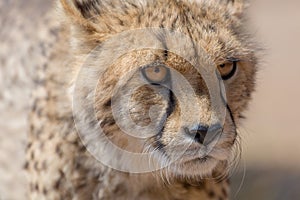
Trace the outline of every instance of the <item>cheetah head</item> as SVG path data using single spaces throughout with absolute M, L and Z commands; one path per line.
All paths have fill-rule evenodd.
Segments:
M 112 1 L 100 0 L 60 0 L 60 6 L 64 8 L 64 13 L 71 22 L 72 52 L 75 56 L 73 63 L 74 75 L 72 95 L 75 121 L 83 141 L 89 151 L 103 163 L 122 171 L 144 172 L 153 170 L 163 172 L 173 177 L 193 178 L 197 177 L 210 176 L 220 169 L 225 170 L 236 157 L 236 149 L 238 145 L 238 131 L 239 121 L 251 97 L 254 87 L 257 60 L 254 46 L 242 26 L 242 13 L 244 5 L 242 1 L 196 1 L 156 0 L 144 1 L 132 0 L 126 1 L 116 0 Z

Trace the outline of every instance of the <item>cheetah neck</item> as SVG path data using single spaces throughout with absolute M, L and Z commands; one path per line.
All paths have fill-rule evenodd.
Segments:
M 152 174 L 131 174 L 113 171 L 113 170 L 106 174 L 104 180 L 108 180 L 105 182 L 101 182 L 97 188 L 95 195 L 100 199 L 121 199 L 128 200 L 137 199 L 150 200 L 154 199 L 171 200 L 178 199 L 197 200 L 202 200 L 220 199 L 224 200 L 228 199 L 229 191 L 229 183 L 228 179 L 221 180 L 209 179 L 204 179 L 200 181 L 190 182 L 183 180 L 174 180 L 169 183 L 164 182 L 159 180 Z

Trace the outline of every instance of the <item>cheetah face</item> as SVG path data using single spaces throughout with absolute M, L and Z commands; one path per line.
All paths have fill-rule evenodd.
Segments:
M 132 11 L 132 15 L 137 15 L 139 6 L 126 3 L 126 12 L 122 14 L 122 23 L 118 23 L 105 13 L 94 18 L 92 24 L 83 24 L 89 28 L 90 39 L 84 43 L 82 39 L 76 41 L 87 49 L 95 49 L 90 52 L 85 50 L 82 55 L 87 58 L 80 65 L 73 95 L 74 114 L 76 123 L 83 141 L 89 151 L 101 161 L 107 165 L 123 171 L 128 171 L 139 166 L 134 172 L 157 170 L 161 170 L 174 177 L 200 177 L 213 174 L 214 170 L 220 167 L 228 166 L 235 157 L 235 149 L 238 145 L 238 134 L 237 130 L 242 113 L 245 109 L 253 91 L 257 60 L 253 48 L 245 39 L 247 35 L 239 32 L 241 23 L 231 12 L 232 7 L 228 8 L 211 4 L 203 5 L 203 10 L 198 10 L 190 3 L 173 3 L 171 11 L 163 10 L 153 5 L 144 8 L 144 14 L 139 14 L 139 19 L 147 18 L 147 23 L 142 25 L 137 22 L 130 23 L 130 27 L 137 28 L 145 27 L 146 31 L 126 28 L 127 20 L 126 15 Z M 172 18 L 171 23 L 164 23 L 165 28 L 158 30 L 146 27 L 157 27 L 156 18 L 149 18 L 152 9 Z M 92 40 L 97 36 L 98 29 L 105 28 L 105 20 L 109 21 L 118 34 L 99 34 L 98 37 L 106 36 L 93 44 Z M 185 36 L 174 36 L 176 31 Z M 148 155 L 140 158 L 139 154 Z M 95 28 L 96 23 L 102 24 Z M 96 32 L 90 32 L 94 27 Z M 148 167 L 152 162 L 154 167 Z
M 117 153 L 108 146 L 103 145 L 104 141 L 93 146 L 102 146 L 110 157 L 115 157 L 119 165 L 125 165 L 126 170 L 130 170 L 132 164 L 140 166 L 140 162 L 144 162 L 143 167 L 149 162 L 154 162 L 157 167 L 152 168 L 163 170 L 170 175 L 189 177 L 211 175 L 216 168 L 226 166 L 236 158 L 235 150 L 238 146 L 237 137 L 237 131 L 239 119 L 249 99 L 249 92 L 253 87 L 246 82 L 253 78 L 254 71 L 251 63 L 237 58 L 229 58 L 224 64 L 218 63 L 209 64 L 205 59 L 199 60 L 206 65 L 199 64 L 204 70 L 199 70 L 184 58 L 170 51 L 153 49 L 143 49 L 127 53 L 119 58 L 115 62 L 100 73 L 94 94 L 87 94 L 83 96 L 94 96 L 92 104 L 96 119 L 96 123 L 100 128 L 99 135 L 104 135 L 113 146 L 125 152 L 135 154 L 148 154 L 147 161 L 137 161 L 135 157 L 127 156 Z M 95 66 L 100 65 L 96 60 L 92 60 L 97 64 L 91 64 Z M 206 71 L 205 66 L 210 69 Z

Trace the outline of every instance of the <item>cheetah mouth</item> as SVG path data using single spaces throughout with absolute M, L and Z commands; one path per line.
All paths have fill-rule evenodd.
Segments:
M 179 159 L 174 162 L 173 169 L 175 174 L 180 176 L 195 177 L 211 177 L 214 170 L 221 164 L 231 160 L 232 158 L 232 150 L 233 150 L 231 146 L 225 146 L 222 142 L 217 144 L 213 147 L 211 149 L 207 148 L 200 148 L 204 146 L 201 146 L 194 143 L 188 148 L 186 150 Z
M 214 158 L 210 156 L 203 156 L 205 157 L 200 157 L 188 159 L 184 161 L 183 160 L 183 164 L 187 164 L 191 163 L 198 164 L 202 164 L 213 160 Z
M 192 177 L 196 177 L 200 176 L 201 177 L 206 176 L 210 176 L 212 172 L 218 164 L 219 160 L 216 159 L 211 156 L 205 156 L 203 157 L 186 158 L 182 160 L 178 160 L 173 166 L 174 167 L 170 166 L 173 170 L 174 174 L 181 176 Z
M 201 164 L 212 161 L 213 160 L 219 160 L 208 153 L 202 153 L 198 151 L 200 150 L 194 149 L 188 149 L 182 156 L 182 158 L 178 160 L 181 164 L 192 163 Z
M 207 166 L 205 167 L 213 166 L 218 162 L 223 161 L 229 159 L 230 155 L 230 148 L 224 148 L 217 146 L 216 146 L 209 150 L 208 148 L 201 149 L 201 147 L 197 146 L 191 146 L 190 148 L 186 149 L 186 150 L 181 156 L 178 160 L 174 161 L 179 165 L 184 165 L 189 166 L 193 165 L 194 166 Z

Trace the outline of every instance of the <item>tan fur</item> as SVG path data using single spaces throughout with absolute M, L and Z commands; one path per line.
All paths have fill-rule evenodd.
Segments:
M 116 0 L 61 0 L 58 4 L 63 21 L 61 31 L 44 72 L 45 76 L 35 93 L 35 99 L 30 119 L 30 133 L 27 154 L 27 165 L 30 181 L 30 199 L 153 199 L 224 199 L 229 199 L 228 171 L 236 155 L 235 149 L 238 144 L 237 128 L 241 117 L 253 92 L 257 60 L 254 45 L 243 28 L 242 12 L 244 5 L 242 1 L 223 1 L 214 0 L 206 1 L 148 0 L 130 0 L 126 1 Z M 188 159 L 189 154 L 184 152 L 182 147 L 186 139 L 179 122 L 184 113 L 183 107 L 191 108 L 189 99 L 179 103 L 178 99 L 174 100 L 175 104 L 165 121 L 161 137 L 148 140 L 138 139 L 124 134 L 115 122 L 111 105 L 114 90 L 122 76 L 130 71 L 138 72 L 141 67 L 154 62 L 160 62 L 180 73 L 189 83 L 195 92 L 195 101 L 202 112 L 196 117 L 200 122 L 209 126 L 213 124 L 212 116 L 216 115 L 212 107 L 209 91 L 203 78 L 192 65 L 198 62 L 205 67 L 212 63 L 215 68 L 234 59 L 239 59 L 238 70 L 233 78 L 224 82 L 228 106 L 222 135 L 211 152 L 211 159 L 201 162 Z M 128 151 L 140 153 L 144 152 L 145 145 L 153 149 L 157 148 L 157 140 L 163 147 L 164 154 L 157 155 L 168 163 L 168 158 L 176 157 L 183 151 L 182 157 L 177 161 L 166 168 L 148 173 L 136 174 L 114 170 L 98 162 L 86 149 L 79 138 L 75 122 L 84 123 L 88 121 L 90 125 L 84 135 L 90 135 L 98 126 L 102 128 L 104 134 L 116 145 Z M 116 95 L 116 102 L 120 101 L 122 106 L 120 112 L 130 110 L 131 117 L 135 123 L 145 126 L 152 121 L 148 113 L 151 106 L 156 105 L 159 111 L 155 117 L 160 120 L 164 117 L 170 104 L 169 91 L 152 85 L 146 85 L 133 92 L 129 105 L 122 102 L 123 98 L 132 87 L 142 81 L 139 73 L 134 73 L 129 81 L 119 87 L 123 89 L 121 93 Z M 154 42 L 158 49 L 137 49 L 119 57 L 105 69 L 100 68 L 100 55 L 107 59 L 114 56 L 110 54 L 101 55 L 104 51 L 102 45 L 116 35 L 125 31 L 146 28 L 165 28 L 186 35 L 191 43 L 180 41 L 172 41 L 167 38 L 160 38 L 150 34 L 148 39 L 138 35 L 132 38 L 132 43 L 150 45 Z M 111 154 L 102 156 L 116 159 L 120 165 L 138 165 L 138 161 L 128 161 L 111 151 Z M 185 58 L 180 57 L 176 52 L 161 50 L 165 47 L 181 46 Z M 84 77 L 84 82 L 77 81 L 83 65 L 88 65 L 90 70 Z M 109 45 L 109 48 L 123 50 L 122 40 Z M 71 110 L 77 101 L 83 106 L 83 111 Z M 188 126 L 195 122 L 185 115 L 185 125 Z M 96 122 L 91 119 L 91 109 L 95 109 Z M 193 143 L 191 147 L 200 148 L 198 144 Z M 100 149 L 106 147 L 104 142 Z M 197 49 L 198 44 L 203 51 Z M 192 43 L 196 44 L 193 49 Z M 96 91 L 94 96 L 90 95 Z

